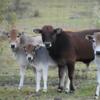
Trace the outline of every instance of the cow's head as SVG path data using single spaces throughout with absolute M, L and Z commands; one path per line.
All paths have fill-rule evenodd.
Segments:
M 45 47 L 51 47 L 52 45 L 52 43 L 54 43 L 58 34 L 62 33 L 62 29 L 60 28 L 56 28 L 55 30 L 52 26 L 48 25 L 46 25 L 41 28 L 43 29 L 34 29 L 33 32 L 38 33 L 40 33 L 42 36 L 43 43 L 47 46 Z
M 10 44 L 10 46 L 12 50 L 16 50 L 20 45 L 22 41 L 21 37 L 23 34 L 23 32 L 21 33 L 16 30 L 17 29 L 12 29 L 9 33 L 5 34 L 8 36 Z
M 24 52 L 25 50 L 27 60 L 30 62 L 34 61 L 36 54 L 36 50 L 40 47 L 38 45 L 36 46 L 31 45 L 33 44 L 28 44 L 24 46 Z

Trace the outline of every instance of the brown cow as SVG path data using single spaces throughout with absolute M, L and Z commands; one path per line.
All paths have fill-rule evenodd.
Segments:
M 61 86 L 61 81 L 63 77 L 64 71 L 67 65 L 68 69 L 68 75 L 70 79 L 70 90 L 73 91 L 75 90 L 73 85 L 73 81 L 74 69 L 75 63 L 76 61 L 80 61 L 84 63 L 88 66 L 90 62 L 94 59 L 94 51 L 92 46 L 92 42 L 86 39 L 85 36 L 88 34 L 94 34 L 94 32 L 100 32 L 99 28 L 98 30 L 86 30 L 75 32 L 68 31 L 64 31 L 60 28 L 54 29 L 52 26 L 48 25 L 44 25 L 42 29 L 38 29 L 32 30 L 37 33 L 41 33 L 42 37 L 42 39 L 48 50 L 50 55 L 54 60 L 56 63 L 57 61 L 59 72 L 58 70 L 59 76 L 59 85 L 58 90 L 62 91 L 63 90 L 63 86 Z

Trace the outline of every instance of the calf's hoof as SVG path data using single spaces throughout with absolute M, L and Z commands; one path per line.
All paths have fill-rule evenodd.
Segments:
M 62 91 L 63 93 L 63 87 L 58 87 L 57 92 L 61 93 Z
M 70 92 L 70 90 L 68 89 L 66 89 L 64 90 L 66 94 Z
M 18 90 L 21 90 L 22 87 L 21 88 L 19 85 Z
M 95 100 L 98 100 L 99 98 L 99 96 L 95 95 Z
M 47 89 L 43 89 L 43 92 L 46 93 L 47 93 Z
M 34 92 L 39 93 L 40 89 L 36 89 L 36 91 Z

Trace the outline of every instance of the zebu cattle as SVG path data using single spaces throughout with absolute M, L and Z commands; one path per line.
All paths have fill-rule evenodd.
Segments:
M 35 45 L 43 45 L 42 41 L 41 36 L 37 36 L 33 37 L 28 36 L 23 33 L 18 32 L 16 29 L 12 29 L 9 33 L 4 33 L 9 37 L 10 47 L 11 49 L 16 58 L 17 61 L 20 67 L 20 80 L 18 89 L 21 89 L 23 87 L 24 79 L 25 71 L 26 69 L 30 64 L 26 58 L 26 52 L 25 52 L 23 47 L 26 43 L 30 43 L 30 42 Z M 36 77 L 36 79 L 37 77 L 36 82 L 38 86 L 38 78 L 39 78 L 37 74 Z M 39 90 L 37 86 L 36 88 L 36 92 L 40 91 Z M 36 73 L 39 73 L 39 70 L 36 69 L 36 71 L 35 69 Z M 46 88 L 45 86 L 44 89 Z
M 95 56 L 95 60 L 94 60 L 96 65 L 97 71 L 97 85 L 96 89 L 95 98 L 98 99 L 100 92 L 100 33 L 92 35 L 89 35 L 87 39 L 90 39 L 88 40 L 93 41 L 93 45 Z
M 64 71 L 67 66 L 68 68 L 68 74 L 70 81 L 70 90 L 73 91 L 75 90 L 73 85 L 73 81 L 74 69 L 75 63 L 76 61 L 80 61 L 84 63 L 88 66 L 91 61 L 94 60 L 94 51 L 92 46 L 92 42 L 86 39 L 85 36 L 88 34 L 94 34 L 94 32 L 100 32 L 99 28 L 98 30 L 86 30 L 75 32 L 67 31 L 63 31 L 63 30 L 59 28 L 55 29 L 51 26 L 50 25 L 46 25 L 45 27 L 44 25 L 42 29 L 34 29 L 33 31 L 36 33 L 41 33 L 42 37 L 42 39 L 48 50 L 50 55 L 58 65 L 59 81 L 59 85 L 58 90 L 61 91 L 65 88 L 64 87 L 61 83 L 61 82 L 63 79 Z
M 97 100 L 100 93 L 100 32 L 99 34 L 95 34 L 95 61 L 97 69 L 97 83 L 96 94 L 95 95 Z
M 34 45 L 31 43 L 27 44 L 24 46 L 24 49 L 26 53 L 26 57 L 31 66 L 35 68 L 36 72 L 36 82 L 37 82 L 36 86 L 37 90 L 35 91 L 39 91 L 40 89 L 40 83 L 42 76 L 43 78 L 44 86 L 43 91 L 46 92 L 47 90 L 47 84 L 48 72 L 48 68 L 49 66 L 53 66 L 56 65 L 54 61 L 53 61 L 49 55 L 49 54 L 45 46 L 42 46 Z

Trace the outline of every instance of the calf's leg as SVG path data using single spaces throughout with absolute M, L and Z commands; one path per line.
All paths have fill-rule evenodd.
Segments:
M 96 89 L 95 98 L 98 99 L 100 91 L 100 57 L 96 57 L 95 61 L 97 69 L 97 85 Z
M 49 66 L 45 65 L 43 67 L 43 81 L 44 83 L 43 92 L 47 92 L 47 84 L 48 72 L 48 67 Z
M 24 79 L 25 72 L 26 68 L 26 66 L 20 66 L 20 80 L 18 89 L 21 89 L 23 87 Z
M 39 92 L 40 88 L 41 75 L 42 74 L 41 70 L 37 70 L 36 68 L 36 92 Z

